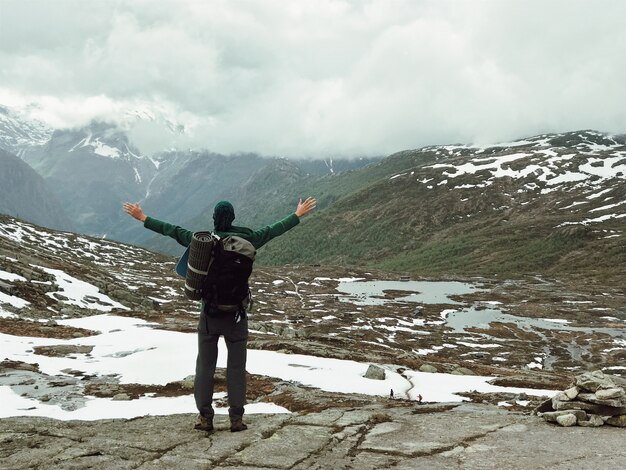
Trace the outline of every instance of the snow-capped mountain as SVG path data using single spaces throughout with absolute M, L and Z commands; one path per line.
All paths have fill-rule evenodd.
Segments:
M 27 118 L 23 112 L 4 106 L 0 105 L 0 147 L 15 155 L 22 157 L 29 149 L 43 145 L 49 140 L 52 134 L 53 130 L 40 121 Z
M 74 226 L 77 231 L 97 235 L 104 235 L 117 225 L 123 216 L 120 207 L 124 200 L 137 201 L 143 198 L 149 183 L 158 169 L 151 160 L 141 155 L 140 151 L 131 144 L 125 132 L 112 124 L 95 122 L 86 127 L 78 129 L 55 130 L 48 142 L 37 150 L 24 155 L 24 160 L 32 166 L 46 181 L 55 192 L 74 219 Z

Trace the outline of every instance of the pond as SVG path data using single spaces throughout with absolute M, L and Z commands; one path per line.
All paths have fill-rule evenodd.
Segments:
M 361 305 L 375 306 L 390 303 L 407 302 L 421 304 L 451 304 L 462 305 L 462 303 L 451 299 L 450 296 L 470 294 L 476 292 L 486 291 L 472 284 L 455 281 L 350 281 L 340 281 L 337 290 L 344 295 L 338 297 L 340 301 Z M 488 329 L 491 322 L 511 323 L 515 324 L 521 329 L 529 331 L 538 329 L 592 333 L 604 333 L 614 337 L 626 338 L 626 328 L 578 327 L 568 325 L 567 321 L 559 319 L 541 319 L 515 316 L 494 308 L 482 309 L 471 307 L 455 311 L 450 311 L 445 317 L 446 325 L 456 333 L 461 333 L 468 328 L 481 328 Z
M 339 283 L 337 290 L 346 295 L 338 297 L 340 301 L 352 303 L 359 305 L 382 305 L 393 302 L 410 302 L 424 304 L 461 304 L 449 298 L 450 296 L 468 294 L 482 290 L 471 284 L 454 281 L 344 281 Z M 409 293 L 407 295 L 396 295 L 396 291 Z
M 566 323 L 557 319 L 544 319 L 521 317 L 504 313 L 497 309 L 483 309 L 479 310 L 472 308 L 469 308 L 450 313 L 446 319 L 446 324 L 456 332 L 461 333 L 467 328 L 489 328 L 489 324 L 493 322 L 508 323 L 513 323 L 521 329 L 528 331 L 538 329 L 581 332 L 588 333 L 604 333 L 615 337 L 626 338 L 626 328 L 581 327 L 570 326 Z

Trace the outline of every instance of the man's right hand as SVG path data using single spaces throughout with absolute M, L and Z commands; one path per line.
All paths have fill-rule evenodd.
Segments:
M 143 212 L 139 204 L 134 204 L 126 202 L 123 206 L 124 211 L 134 218 L 144 223 L 146 216 Z

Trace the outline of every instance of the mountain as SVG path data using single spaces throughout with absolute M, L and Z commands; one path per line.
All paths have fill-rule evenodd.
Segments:
M 484 147 L 457 145 L 430 147 L 392 155 L 377 165 L 380 178 L 339 199 L 326 209 L 306 219 L 299 228 L 262 251 L 260 261 L 268 263 L 325 263 L 356 264 L 423 274 L 446 273 L 513 274 L 523 272 L 559 273 L 592 271 L 601 276 L 613 276 L 625 273 L 626 257 L 624 234 L 626 227 L 626 145 L 623 137 L 606 135 L 592 130 L 539 136 L 510 143 Z
M 298 199 L 311 188 L 318 194 L 320 188 L 333 187 L 332 181 L 336 176 L 372 164 L 377 158 L 346 160 L 321 159 L 292 162 L 283 158 L 270 158 L 252 154 L 223 155 L 204 150 L 171 150 L 145 156 L 132 144 L 126 127 L 102 122 L 93 122 L 83 128 L 50 130 L 39 122 L 27 118 L 24 110 L 0 108 L 0 143 L 19 156 L 41 175 L 72 217 L 74 229 L 83 233 L 142 244 L 166 252 L 176 253 L 180 249 L 171 242 L 158 238 L 129 221 L 121 209 L 123 201 L 140 202 L 145 211 L 151 215 L 198 230 L 210 227 L 213 206 L 221 199 L 228 199 L 236 204 L 239 221 L 252 226 L 267 224 L 293 210 Z M 130 113 L 126 118 L 134 123 L 135 133 L 143 124 L 166 123 L 169 132 L 184 133 L 184 128 L 163 115 L 145 110 Z M 332 195 L 320 198 L 320 206 L 329 205 L 337 196 L 334 191 L 345 192 L 343 188 L 330 189 Z
M 15 155 L 21 157 L 31 149 L 45 144 L 50 138 L 53 131 L 44 124 L 39 121 L 28 118 L 24 116 L 24 112 L 15 109 L 0 105 L 0 147 Z
M 176 252 L 176 245 L 158 238 L 129 222 L 120 205 L 125 201 L 140 202 L 146 212 L 156 217 L 198 229 L 205 228 L 211 220 L 212 208 L 218 200 L 225 199 L 241 202 L 243 220 L 253 225 L 267 223 L 292 208 L 297 199 L 296 187 L 369 164 L 377 159 L 357 159 L 349 161 L 316 160 L 291 163 L 285 159 L 264 157 L 254 154 L 224 155 L 204 150 L 168 150 L 147 157 L 132 145 L 127 131 L 113 123 L 95 122 L 81 128 L 50 131 L 34 121 L 20 118 L 20 113 L 6 109 L 0 130 L 0 138 L 11 148 L 18 149 L 23 160 L 41 175 L 72 216 L 74 229 L 83 233 L 141 244 L 163 251 Z M 148 122 L 162 119 L 150 114 L 141 113 L 130 118 Z M 182 132 L 179 126 L 174 126 L 172 132 Z
M 156 165 L 134 148 L 123 131 L 111 124 L 94 122 L 82 129 L 55 130 L 48 142 L 37 151 L 29 152 L 24 158 L 47 182 L 72 216 L 75 229 L 81 232 L 99 236 L 106 235 L 114 236 L 124 220 L 124 215 L 120 209 L 122 201 L 137 201 L 144 197 L 148 186 L 156 171 Z
M 31 222 L 54 228 L 66 229 L 71 228 L 71 223 L 63 207 L 43 179 L 29 166 L 16 156 L 0 148 L 0 213 L 20 217 Z

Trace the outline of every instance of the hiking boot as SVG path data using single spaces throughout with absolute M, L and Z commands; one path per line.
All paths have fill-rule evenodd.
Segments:
M 214 430 L 212 418 L 208 418 L 201 415 L 200 415 L 198 419 L 198 423 L 195 424 L 194 429 L 207 432 L 210 432 Z
M 230 431 L 233 432 L 238 432 L 243 431 L 247 429 L 247 425 L 243 423 L 242 418 L 233 418 L 235 419 L 231 419 L 231 424 Z

